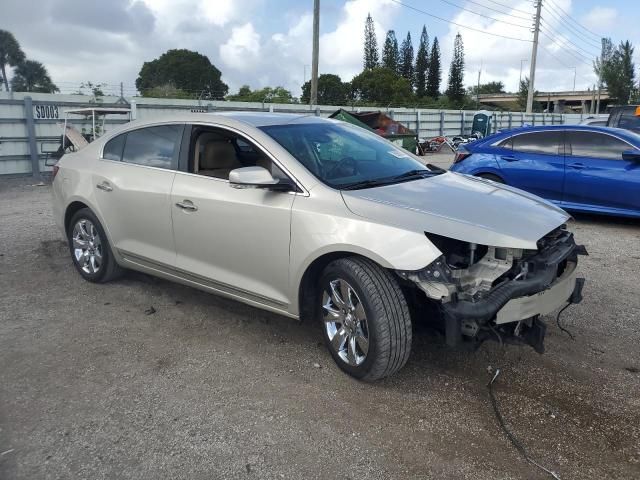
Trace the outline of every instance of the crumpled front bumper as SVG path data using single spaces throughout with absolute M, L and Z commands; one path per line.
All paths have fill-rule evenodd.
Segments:
M 528 259 L 532 269 L 525 279 L 507 281 L 495 287 L 480 299 L 448 302 L 441 305 L 444 316 L 447 345 L 454 346 L 460 344 L 464 335 L 473 336 L 478 340 L 482 340 L 484 336 L 475 334 L 481 330 L 489 330 L 488 338 L 492 338 L 492 334 L 503 335 L 500 340 L 511 340 L 532 345 L 538 352 L 544 351 L 543 342 L 545 331 L 545 325 L 538 320 L 539 316 L 549 314 L 566 303 L 579 303 L 582 299 L 583 278 L 577 278 L 576 271 L 578 254 L 586 254 L 584 247 L 576 245 L 571 234 L 567 232 L 565 237 L 552 247 Z

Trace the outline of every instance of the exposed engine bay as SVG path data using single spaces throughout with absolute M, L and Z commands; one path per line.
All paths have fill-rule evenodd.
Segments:
M 531 345 L 542 354 L 545 326 L 538 317 L 550 313 L 567 302 L 578 303 L 581 299 L 581 292 L 584 279 L 576 278 L 577 255 L 587 253 L 583 246 L 576 245 L 571 232 L 563 225 L 544 236 L 537 242 L 538 250 L 502 248 L 471 243 L 427 233 L 429 240 L 442 252 L 441 256 L 424 269 L 412 272 L 402 271 L 397 272 L 401 278 L 415 285 L 427 299 L 437 304 L 443 320 L 447 342 L 451 346 L 459 345 L 463 340 L 471 340 L 477 344 L 488 338 Z

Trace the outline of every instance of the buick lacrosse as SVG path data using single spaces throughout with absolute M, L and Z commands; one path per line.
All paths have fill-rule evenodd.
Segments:
M 71 256 L 80 275 L 89 281 L 100 283 L 115 279 L 126 269 L 137 270 L 229 297 L 294 319 L 320 321 L 325 343 L 340 369 L 359 379 L 374 380 L 393 374 L 405 364 L 410 354 L 413 322 L 428 321 L 441 330 L 448 345 L 475 347 L 487 339 L 530 345 L 542 353 L 545 325 L 539 318 L 570 302 L 580 302 L 583 280 L 577 277 L 577 256 L 585 252 L 565 226 L 570 217 L 563 210 L 534 195 L 484 179 L 448 172 L 421 163 L 415 156 L 375 134 L 356 126 L 313 116 L 240 112 L 215 114 L 176 113 L 170 117 L 131 122 L 108 133 L 77 152 L 64 155 L 53 169 L 54 216 L 69 245 Z

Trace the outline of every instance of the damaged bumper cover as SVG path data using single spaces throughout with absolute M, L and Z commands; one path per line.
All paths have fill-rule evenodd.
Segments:
M 565 231 L 561 236 L 557 237 L 551 245 L 545 245 L 544 249 L 523 258 L 517 268 L 525 267 L 524 274 L 502 280 L 481 295 L 462 299 L 456 295 L 452 296 L 450 301 L 441 301 L 440 306 L 444 319 L 447 345 L 456 346 L 462 342 L 464 336 L 473 338 L 479 342 L 487 338 L 492 338 L 529 344 L 541 354 L 544 350 L 543 341 L 545 333 L 545 325 L 538 320 L 539 316 L 549 314 L 567 302 L 578 303 L 582 300 L 581 292 L 585 280 L 576 276 L 577 258 L 578 254 L 586 254 L 584 247 L 576 245 L 571 233 Z M 439 278 L 450 279 L 450 271 L 441 259 L 419 274 L 421 282 L 428 282 L 428 289 L 432 293 Z M 405 274 L 404 278 L 411 279 L 424 290 L 425 284 L 419 284 L 415 275 L 409 276 Z

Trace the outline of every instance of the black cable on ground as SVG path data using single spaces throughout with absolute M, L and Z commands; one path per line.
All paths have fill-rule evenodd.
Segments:
M 573 305 L 571 303 L 567 303 L 558 313 L 556 317 L 556 322 L 559 329 L 564 332 L 567 333 L 572 340 L 575 341 L 574 335 L 567 329 L 561 325 L 560 319 L 560 315 L 571 305 Z
M 506 425 L 504 419 L 499 411 L 496 398 L 492 388 L 494 382 L 500 373 L 500 369 L 497 369 L 492 379 L 488 384 L 489 395 L 494 412 L 499 425 L 516 450 L 525 458 L 525 460 L 545 472 L 556 480 L 560 480 L 560 477 L 554 472 L 539 464 L 528 455 L 523 445 L 518 440 L 509 430 Z

